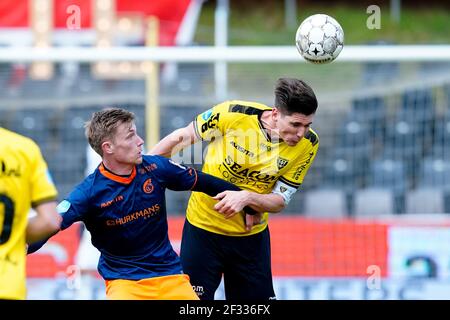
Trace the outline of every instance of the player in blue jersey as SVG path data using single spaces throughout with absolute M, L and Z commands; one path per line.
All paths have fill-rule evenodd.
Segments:
M 105 280 L 107 299 L 198 299 L 189 281 L 189 277 L 183 274 L 179 258 L 169 242 L 167 218 L 165 204 L 165 189 L 178 190 L 191 190 L 203 192 L 213 196 L 225 190 L 241 190 L 228 182 L 180 165 L 160 156 L 142 155 L 142 146 L 144 142 L 137 133 L 133 114 L 123 109 L 108 109 L 95 113 L 85 127 L 90 146 L 102 157 L 102 162 L 97 169 L 76 187 L 67 198 L 58 205 L 58 211 L 62 216 L 61 231 L 78 221 L 83 221 L 92 238 L 92 243 L 101 253 L 98 265 L 98 271 Z M 29 253 L 33 252 L 40 248 L 45 242 L 30 244 Z

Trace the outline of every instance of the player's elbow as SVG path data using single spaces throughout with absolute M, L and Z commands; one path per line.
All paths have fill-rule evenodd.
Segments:
M 47 225 L 49 233 L 54 234 L 58 232 L 60 230 L 62 222 L 62 217 L 58 214 L 54 215 L 51 215 L 53 216 L 49 218 L 47 222 Z
M 285 209 L 285 208 L 287 205 L 287 204 L 285 200 L 282 196 L 279 195 L 278 194 L 273 202 L 273 209 L 270 211 L 273 213 L 278 213 Z
M 273 212 L 275 213 L 279 213 L 285 209 L 286 205 L 284 202 L 284 201 L 277 206 L 275 211 Z
M 38 215 L 30 219 L 29 219 L 26 231 L 26 239 L 27 243 L 32 243 L 43 239 L 51 236 L 55 234 L 60 230 L 62 221 L 62 217 L 54 210 L 45 210 L 48 209 L 55 209 L 51 207 L 44 209 L 45 205 L 43 205 L 37 209 Z M 48 204 L 50 206 L 53 204 Z

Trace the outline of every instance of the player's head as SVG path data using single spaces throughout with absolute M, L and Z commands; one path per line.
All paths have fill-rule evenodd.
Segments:
M 134 121 L 135 117 L 134 114 L 126 110 L 118 108 L 108 108 L 93 114 L 91 120 L 87 122 L 85 126 L 86 130 L 86 135 L 90 145 L 102 158 L 113 158 L 116 162 L 126 164 L 137 164 L 142 162 L 142 146 L 144 142 L 142 138 L 137 133 Z
M 277 82 L 275 90 L 275 107 L 272 113 L 273 118 L 280 137 L 283 140 L 290 146 L 295 146 L 304 136 L 308 131 L 318 106 L 316 97 L 311 87 L 301 80 L 293 78 L 280 78 Z

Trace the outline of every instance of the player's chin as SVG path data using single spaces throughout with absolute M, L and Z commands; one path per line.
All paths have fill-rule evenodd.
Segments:
M 136 159 L 135 163 L 137 164 L 141 164 L 143 162 L 143 158 L 144 157 L 140 156 Z
M 300 140 L 290 140 L 286 141 L 286 143 L 287 145 L 292 147 L 297 145 L 299 141 Z

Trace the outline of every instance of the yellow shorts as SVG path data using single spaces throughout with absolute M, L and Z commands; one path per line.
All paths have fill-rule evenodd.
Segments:
M 174 275 L 151 278 L 148 278 L 136 281 L 119 279 L 115 280 L 106 280 L 106 295 L 108 299 L 113 300 L 199 300 L 189 281 L 189 277 L 185 274 Z

